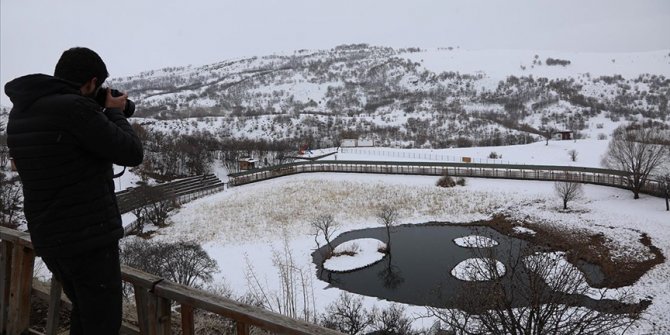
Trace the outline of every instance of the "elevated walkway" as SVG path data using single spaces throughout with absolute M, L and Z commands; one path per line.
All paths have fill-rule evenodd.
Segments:
M 491 178 L 548 181 L 569 181 L 615 187 L 625 189 L 630 189 L 628 172 L 606 169 L 568 166 L 503 164 L 467 163 L 447 162 L 418 162 L 368 161 L 357 161 L 324 160 L 320 161 L 295 162 L 236 173 L 229 174 L 229 182 L 232 187 L 293 174 L 321 172 L 356 173 L 390 174 L 441 176 L 447 174 L 453 177 L 466 177 Z M 645 184 L 639 192 L 661 197 L 664 196 L 663 181 L 650 179 Z

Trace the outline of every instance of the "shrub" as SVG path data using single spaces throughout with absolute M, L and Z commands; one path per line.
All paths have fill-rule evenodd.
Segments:
M 573 160 L 573 162 L 577 161 L 578 153 L 575 149 L 572 149 L 568 151 L 568 154 L 572 162 Z
M 445 175 L 441 177 L 438 181 L 436 185 L 440 187 L 451 188 L 449 187 L 454 187 L 456 184 L 452 177 L 446 174 Z
M 557 65 L 566 66 L 571 64 L 571 61 L 567 60 L 559 59 L 547 58 L 547 60 L 545 62 L 546 65 L 551 66 Z
M 456 184 L 460 186 L 465 186 L 466 184 L 466 182 L 464 178 L 461 177 L 457 179 Z

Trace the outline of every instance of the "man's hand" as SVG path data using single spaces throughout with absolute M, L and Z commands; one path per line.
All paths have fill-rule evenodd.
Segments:
M 124 92 L 121 96 L 115 97 L 112 96 L 110 87 L 105 90 L 107 91 L 106 95 L 105 108 L 117 108 L 123 110 L 125 109 L 127 97 L 128 97 L 127 93 Z

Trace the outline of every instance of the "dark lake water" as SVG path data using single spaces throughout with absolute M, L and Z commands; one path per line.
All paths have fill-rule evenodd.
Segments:
M 391 234 L 392 250 L 383 260 L 368 267 L 350 272 L 331 272 L 321 267 L 326 246 L 314 252 L 312 256 L 319 269 L 317 275 L 331 285 L 350 292 L 408 304 L 439 307 L 461 307 L 459 302 L 466 298 L 468 290 L 485 288 L 492 282 L 466 282 L 452 276 L 451 271 L 459 263 L 470 258 L 489 257 L 494 258 L 506 265 L 508 269 L 520 259 L 520 253 L 528 251 L 529 243 L 523 240 L 504 235 L 489 227 L 439 224 L 420 224 L 394 227 Z M 347 241 L 362 238 L 376 238 L 386 243 L 386 229 L 382 227 L 345 232 L 332 241 L 334 246 Z M 453 243 L 454 239 L 472 235 L 479 235 L 491 238 L 499 244 L 490 248 L 464 248 Z M 505 273 L 500 282 L 510 288 L 525 280 L 525 268 L 517 264 L 515 274 Z M 602 274 L 597 266 L 586 264 L 578 265 L 592 281 L 602 280 Z M 578 304 L 597 308 L 603 302 L 580 296 Z M 515 297 L 513 303 L 518 306 L 528 304 L 523 297 Z

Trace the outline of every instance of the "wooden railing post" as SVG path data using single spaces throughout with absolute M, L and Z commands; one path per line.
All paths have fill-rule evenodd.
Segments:
M 249 335 L 250 333 L 250 327 L 248 324 L 238 321 L 235 322 L 236 326 L 236 334 L 239 335 Z
M 45 333 L 47 335 L 56 335 L 58 330 L 60 313 L 62 304 L 61 300 L 62 290 L 62 286 L 60 282 L 54 277 L 52 277 L 49 295 L 49 302 L 47 318 L 47 323 Z
M 0 334 L 7 334 L 9 301 L 10 276 L 11 270 L 11 257 L 13 244 L 7 241 L 0 241 Z
M 149 289 L 136 285 L 134 285 L 138 319 L 141 333 L 148 335 L 166 335 L 171 334 L 171 301 L 153 294 Z
M 9 283 L 9 307 L 7 313 L 7 319 L 8 323 L 7 330 L 7 334 L 20 334 L 28 330 L 29 327 L 31 303 L 30 305 L 34 259 L 34 250 L 28 246 L 22 245 L 21 240 L 14 244 L 11 257 L 11 269 Z
M 187 304 L 181 304 L 181 312 L 182 334 L 185 335 L 195 335 L 194 316 L 194 311 L 192 306 Z

